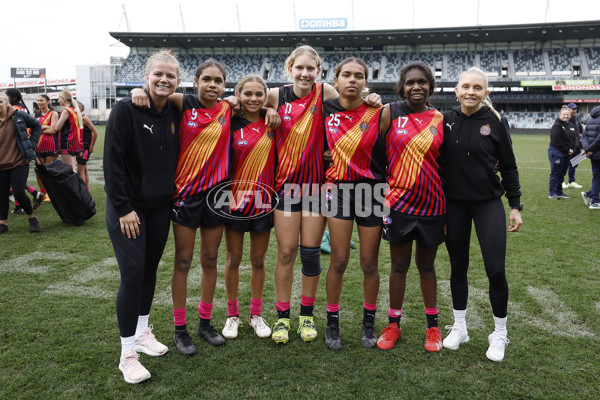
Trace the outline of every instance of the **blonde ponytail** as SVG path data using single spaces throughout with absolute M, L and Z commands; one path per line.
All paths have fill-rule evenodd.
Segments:
M 83 129 L 83 120 L 81 112 L 78 105 L 70 91 L 66 89 L 65 88 L 62 92 L 61 90 L 60 96 L 62 97 L 66 100 L 72 105 L 76 112 L 77 116 L 77 121 L 78 127 L 79 129 Z

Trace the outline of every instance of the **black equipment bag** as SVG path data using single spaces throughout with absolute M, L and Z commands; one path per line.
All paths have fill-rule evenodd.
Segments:
M 77 173 L 73 172 L 72 167 L 59 160 L 56 160 L 48 164 L 41 164 L 36 162 L 35 170 L 40 178 L 51 200 L 51 202 L 63 222 L 77 226 L 81 225 L 82 223 L 96 214 L 95 202 L 86 186 Z

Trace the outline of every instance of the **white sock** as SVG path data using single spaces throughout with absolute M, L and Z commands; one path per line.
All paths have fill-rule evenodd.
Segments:
M 495 328 L 495 332 L 502 334 L 505 336 L 507 335 L 507 331 L 506 327 L 507 317 L 501 318 L 494 316 Z
M 466 309 L 464 310 L 459 310 L 453 309 L 454 320 L 455 320 L 454 324 L 463 327 L 466 331 L 466 313 L 467 313 Z
M 143 333 L 146 328 L 148 328 L 149 317 L 149 313 L 148 315 L 139 315 L 138 317 L 137 326 L 135 334 L 135 336 L 138 336 Z
M 124 355 L 127 350 L 135 350 L 134 348 L 135 336 L 131 336 L 127 337 L 120 337 L 122 346 L 121 356 L 125 356 Z

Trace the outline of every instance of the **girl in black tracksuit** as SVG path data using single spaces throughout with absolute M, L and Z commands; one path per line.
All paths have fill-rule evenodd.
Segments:
M 451 263 L 451 287 L 455 322 L 450 333 L 443 343 L 446 348 L 457 349 L 460 344 L 469 340 L 465 320 L 468 292 L 467 271 L 469 264 L 469 251 L 472 223 L 474 222 L 489 283 L 489 294 L 495 321 L 495 330 L 489 338 L 490 346 L 486 354 L 491 361 L 501 361 L 504 356 L 504 348 L 508 340 L 506 336 L 506 324 L 508 289 L 505 272 L 506 234 L 506 219 L 501 197 L 504 193 L 511 207 L 509 231 L 518 231 L 522 223 L 520 212 L 520 187 L 516 163 L 506 119 L 500 117 L 489 102 L 486 77 L 478 68 L 472 68 L 462 74 L 455 92 L 461 105 L 444 114 L 444 131 L 445 191 L 447 202 L 447 238 L 446 243 Z M 495 168 L 497 162 L 502 179 L 496 175 Z
M 134 106 L 128 97 L 115 105 L 108 120 L 104 148 L 104 169 L 106 197 L 106 218 L 107 230 L 115 252 L 121 279 L 116 301 L 116 309 L 122 348 L 119 366 L 127 383 L 137 383 L 150 378 L 150 374 L 138 361 L 138 351 L 153 356 L 159 356 L 167 352 L 168 348 L 157 341 L 148 322 L 156 283 L 156 272 L 169 234 L 171 205 L 177 160 L 178 146 L 177 132 L 180 115 L 168 101 L 168 96 L 172 94 L 180 83 L 178 62 L 170 52 L 162 51 L 149 57 L 146 67 L 146 74 L 151 108 L 141 109 Z

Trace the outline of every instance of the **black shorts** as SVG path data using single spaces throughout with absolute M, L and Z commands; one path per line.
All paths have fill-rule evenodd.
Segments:
M 273 227 L 273 214 L 271 213 L 264 215 L 260 215 L 255 218 L 250 219 L 246 215 L 236 211 L 230 211 L 230 217 L 225 221 L 228 228 L 238 231 L 256 233 L 260 233 L 270 231 Z M 240 217 L 242 218 L 235 218 Z
M 402 244 L 411 242 L 415 240 L 426 247 L 434 247 L 444 242 L 447 234 L 446 218 L 446 214 L 435 216 L 419 216 L 404 213 L 390 209 L 390 215 L 383 218 L 383 238 L 389 242 L 395 244 Z
M 280 189 L 277 193 L 277 201 L 275 209 L 288 212 L 294 212 L 307 211 L 321 214 L 321 210 L 322 196 L 324 196 L 317 184 L 313 189 L 313 194 L 309 196 L 301 194 L 299 190 L 286 190 L 286 188 Z
M 377 182 L 357 181 L 358 182 L 332 183 L 327 185 L 325 216 L 345 220 L 355 220 L 357 225 L 368 227 L 382 226 L 383 222 L 382 218 L 386 210 L 383 206 L 385 198 L 385 183 L 376 186 Z M 381 191 L 376 196 L 375 190 Z
M 226 220 L 224 211 L 216 206 L 214 195 L 209 197 L 210 189 L 196 194 L 184 200 L 176 199 L 172 207 L 171 218 L 173 224 L 178 224 L 193 228 L 197 228 L 201 227 L 210 228 L 216 227 L 224 224 Z
M 84 153 L 78 153 L 76 156 L 76 160 L 77 164 L 82 165 L 86 165 L 89 158 L 89 149 L 86 149 L 82 152 Z

